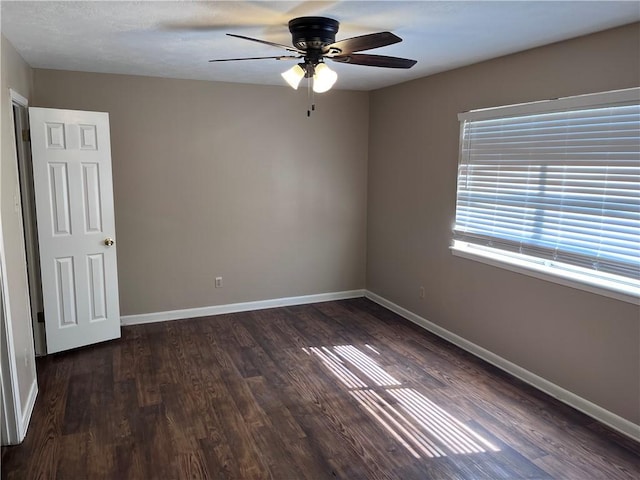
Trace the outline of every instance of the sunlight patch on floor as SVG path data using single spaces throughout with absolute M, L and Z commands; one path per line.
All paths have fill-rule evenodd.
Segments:
M 340 345 L 329 347 L 313 347 L 303 348 L 304 352 L 318 359 L 347 389 L 352 397 L 405 448 L 416 458 L 423 456 L 434 458 L 453 455 L 492 452 L 498 452 L 500 449 L 422 394 L 413 388 L 403 387 L 401 382 L 388 373 L 371 357 L 353 345 Z M 364 346 L 374 353 L 380 355 L 378 351 L 368 344 Z

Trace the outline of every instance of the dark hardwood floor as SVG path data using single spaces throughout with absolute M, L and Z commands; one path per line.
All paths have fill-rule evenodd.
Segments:
M 224 479 L 515 479 L 640 479 L 640 445 L 622 436 L 365 299 L 342 301 L 129 327 L 125 327 L 122 339 L 40 359 L 37 364 L 40 390 L 28 434 L 22 445 L 2 449 L 2 479 L 164 479 L 201 478 Z

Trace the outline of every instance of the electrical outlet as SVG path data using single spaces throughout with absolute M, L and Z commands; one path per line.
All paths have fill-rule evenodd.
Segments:
M 419 298 L 424 299 L 425 297 L 425 290 L 423 286 L 420 286 L 419 289 Z
M 215 288 L 222 288 L 223 284 L 223 280 L 221 276 L 215 278 Z

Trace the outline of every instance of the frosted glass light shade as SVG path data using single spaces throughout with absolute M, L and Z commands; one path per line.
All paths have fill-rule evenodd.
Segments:
M 318 93 L 322 93 L 328 91 L 333 86 L 337 79 L 337 73 L 329 68 L 325 63 L 319 63 L 315 68 L 315 72 L 313 78 L 313 88 L 314 92 Z
M 299 65 L 295 65 L 295 66 L 288 70 L 282 73 L 281 75 L 285 80 L 292 88 L 297 89 L 302 79 L 305 75 L 305 71 Z

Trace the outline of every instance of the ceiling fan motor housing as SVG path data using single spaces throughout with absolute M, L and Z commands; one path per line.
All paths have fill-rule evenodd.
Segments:
M 335 43 L 335 37 L 339 27 L 339 21 L 324 17 L 300 17 L 291 20 L 288 24 L 292 37 L 292 42 L 295 47 L 306 52 L 313 51 L 321 51 L 327 46 Z

